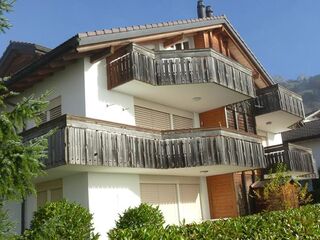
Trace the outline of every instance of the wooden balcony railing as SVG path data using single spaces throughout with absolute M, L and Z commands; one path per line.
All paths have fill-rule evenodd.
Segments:
M 44 124 L 37 128 L 31 129 L 23 133 L 25 141 L 41 136 L 52 129 L 56 129 L 54 134 L 49 137 L 48 158 L 44 159 L 45 165 L 50 168 L 62 165 L 81 165 L 138 168 L 165 169 L 217 165 L 235 166 L 250 168 L 261 168 L 265 167 L 265 161 L 263 148 L 261 144 L 261 140 L 252 135 L 243 135 L 236 132 L 225 129 L 199 129 L 168 131 L 157 131 L 102 121 L 79 117 L 63 115 L 64 116 Z
M 138 80 L 156 86 L 183 84 L 210 83 L 215 83 L 251 97 L 255 97 L 255 91 L 253 85 L 252 72 L 240 64 L 211 49 L 173 50 L 175 51 L 153 51 L 135 44 L 131 44 L 117 54 L 116 52 L 116 58 L 112 60 L 108 61 L 108 88 L 111 89 L 132 80 Z
M 301 146 L 290 144 L 282 144 L 284 145 L 279 145 L 265 148 L 265 153 L 267 168 L 272 168 L 276 165 L 281 163 L 287 166 L 288 171 L 295 172 L 300 172 L 306 174 L 306 173 L 311 174 L 315 174 L 316 172 L 314 166 L 314 161 L 312 155 L 312 150 Z
M 281 110 L 290 113 L 299 117 L 304 118 L 304 110 L 302 98 L 301 96 L 285 88 L 278 84 L 262 89 L 257 89 L 257 97 L 255 100 L 255 111 L 256 115 L 260 115 Z

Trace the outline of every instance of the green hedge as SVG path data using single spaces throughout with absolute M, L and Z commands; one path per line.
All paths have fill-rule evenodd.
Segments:
M 290 239 L 320 239 L 320 205 L 309 205 L 297 209 L 293 209 L 285 211 L 272 212 L 227 220 L 215 221 L 207 221 L 200 224 L 192 224 L 180 226 L 171 225 L 164 228 L 150 228 L 146 227 L 134 229 L 114 229 L 108 234 L 111 240 L 128 240 L 132 239 L 147 240 L 210 240 L 215 239 L 220 240 L 267 240 Z
M 95 240 L 99 239 L 99 235 L 93 233 L 92 213 L 91 215 L 88 210 L 78 204 L 74 203 L 70 203 L 65 200 L 60 201 L 48 203 L 37 211 L 35 213 L 31 223 L 31 228 L 25 231 L 23 235 L 18 239 L 21 240 L 79 240 Z

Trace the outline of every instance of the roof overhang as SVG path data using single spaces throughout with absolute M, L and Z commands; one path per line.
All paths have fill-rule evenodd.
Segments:
M 73 62 L 77 59 L 87 56 L 93 56 L 93 59 L 101 59 L 101 51 L 108 52 L 113 51 L 107 51 L 109 47 L 119 44 L 127 44 L 138 39 L 155 39 L 161 37 L 164 33 L 165 35 L 197 32 L 211 29 L 223 26 L 228 31 L 250 59 L 268 81 L 271 86 L 274 83 L 272 79 L 237 32 L 230 23 L 225 16 L 208 18 L 184 20 L 157 24 L 145 25 L 136 27 L 122 28 L 92 32 L 80 33 L 65 42 L 49 52 L 39 59 L 21 70 L 11 77 L 6 83 L 9 88 L 18 91 L 22 91 L 27 88 L 60 70 L 65 66 Z M 38 70 L 46 69 L 45 74 L 39 74 Z

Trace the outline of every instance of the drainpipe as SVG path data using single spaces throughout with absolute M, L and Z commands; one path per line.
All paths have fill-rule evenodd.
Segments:
M 25 208 L 26 202 L 24 198 L 21 204 L 21 234 L 23 234 L 25 230 Z

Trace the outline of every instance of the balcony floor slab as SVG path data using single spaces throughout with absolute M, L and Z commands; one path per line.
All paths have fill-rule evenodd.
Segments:
M 249 99 L 250 97 L 241 93 L 215 83 L 207 83 L 185 84 L 175 85 L 159 86 L 155 86 L 135 80 L 133 80 L 124 84 L 117 86 L 113 90 L 143 99 L 184 110 L 199 113 L 231 104 Z M 200 101 L 195 101 L 195 99 L 201 97 Z

